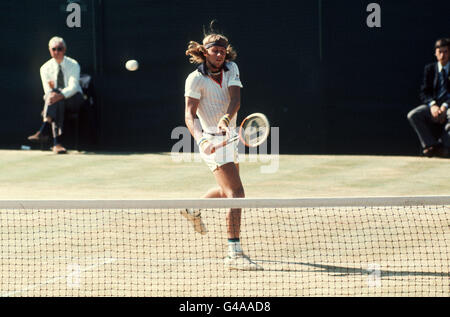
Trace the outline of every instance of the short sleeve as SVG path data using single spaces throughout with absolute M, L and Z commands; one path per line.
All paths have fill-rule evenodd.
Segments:
M 233 63 L 229 63 L 231 64 L 230 71 L 230 75 L 228 83 L 228 87 L 233 86 L 238 86 L 242 88 L 243 88 L 243 86 L 240 79 L 240 75 L 239 70 L 237 64 Z
M 200 99 L 201 97 L 201 77 L 195 75 L 197 74 L 193 73 L 191 74 L 190 74 L 186 80 L 185 87 L 185 97 L 191 97 L 195 99 Z

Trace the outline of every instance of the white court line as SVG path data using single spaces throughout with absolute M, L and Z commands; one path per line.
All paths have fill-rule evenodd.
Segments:
M 142 259 L 124 258 L 113 258 L 104 260 L 104 262 L 93 265 L 80 270 L 80 272 L 74 272 L 67 275 L 56 277 L 35 285 L 31 285 L 23 289 L 10 292 L 0 295 L 0 297 L 8 297 L 13 296 L 17 294 L 25 292 L 47 285 L 52 284 L 65 279 L 76 274 L 82 273 L 96 268 L 100 266 L 120 261 L 129 261 L 148 262 L 177 263 L 197 263 L 214 262 L 217 264 L 223 263 L 223 259 L 212 258 L 192 259 L 160 259 L 146 258 Z M 50 259 L 67 260 L 75 260 L 75 258 L 59 257 Z M 96 260 L 98 259 L 92 258 L 82 258 L 82 260 Z
M 86 267 L 78 272 L 76 272 L 62 276 L 56 277 L 43 282 L 39 284 L 31 285 L 23 289 L 10 292 L 0 295 L 2 297 L 8 297 L 13 296 L 17 294 L 29 291 L 43 286 L 46 285 L 55 283 L 61 280 L 67 279 L 68 277 L 94 269 L 103 265 L 109 264 L 114 262 L 118 260 L 113 258 L 112 258 L 104 261 L 104 262 L 93 265 Z

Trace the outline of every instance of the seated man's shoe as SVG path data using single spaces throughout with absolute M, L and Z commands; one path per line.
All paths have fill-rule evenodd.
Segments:
M 67 151 L 64 147 L 59 144 L 57 145 L 55 145 L 52 150 L 56 154 L 66 154 L 67 152 Z
M 27 138 L 29 141 L 36 142 L 44 142 L 48 140 L 49 138 L 48 136 L 44 135 L 39 131 L 38 132 L 32 135 Z
M 428 157 L 438 157 L 445 158 L 449 157 L 449 149 L 445 147 L 441 144 L 437 144 L 439 145 L 431 146 L 423 150 L 423 154 Z
M 428 157 L 430 158 L 436 156 L 437 152 L 437 147 L 435 146 L 431 146 L 426 148 L 423 150 L 423 155 Z

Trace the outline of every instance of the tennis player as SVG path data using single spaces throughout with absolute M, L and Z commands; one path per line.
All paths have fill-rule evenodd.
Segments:
M 203 44 L 191 41 L 186 52 L 190 59 L 191 63 L 199 64 L 198 68 L 188 76 L 185 86 L 185 120 L 187 127 L 199 146 L 201 156 L 213 173 L 219 187 L 210 189 L 202 198 L 244 198 L 245 194 L 239 173 L 237 142 L 233 142 L 215 151 L 213 145 L 219 143 L 235 133 L 237 113 L 240 107 L 240 90 L 242 86 L 237 65 L 233 61 L 236 57 L 236 53 L 225 36 L 218 34 L 210 34 L 203 39 Z M 245 270 L 261 270 L 262 268 L 243 253 L 240 242 L 241 209 L 229 209 L 226 217 L 229 251 L 225 263 L 230 269 Z M 200 211 L 186 209 L 182 214 L 193 223 L 195 231 L 205 235 L 206 230 L 201 218 Z

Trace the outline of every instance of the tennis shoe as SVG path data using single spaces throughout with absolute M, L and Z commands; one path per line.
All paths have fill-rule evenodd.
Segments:
M 247 256 L 242 253 L 241 253 L 234 256 L 227 256 L 225 259 L 225 265 L 231 270 L 252 271 L 258 271 L 263 270 L 263 267 L 262 267 L 254 262 Z
M 59 145 L 55 145 L 52 149 L 52 151 L 56 154 L 66 154 L 67 152 L 67 150 L 62 146 L 58 144 Z
M 32 142 L 44 142 L 48 141 L 49 137 L 45 135 L 43 135 L 39 130 L 38 132 L 28 137 L 27 139 Z
M 185 209 L 180 212 L 187 220 L 191 222 L 194 228 L 194 230 L 204 236 L 207 232 L 206 228 L 202 220 L 200 211 L 199 210 L 189 209 Z

